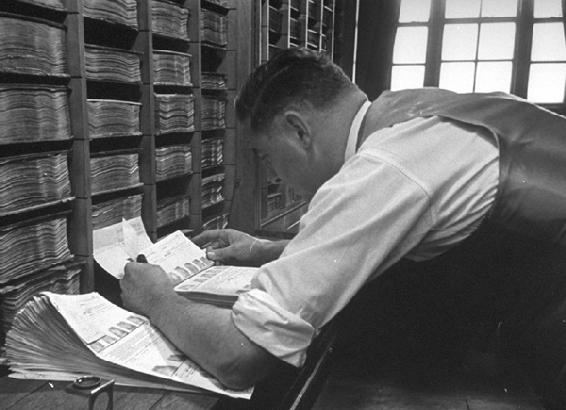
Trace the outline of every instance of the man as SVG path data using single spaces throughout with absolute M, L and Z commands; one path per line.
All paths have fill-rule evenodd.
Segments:
M 160 268 L 144 264 L 128 264 L 121 284 L 125 306 L 145 314 L 183 351 L 231 388 L 247 387 L 268 374 L 278 359 L 299 367 L 304 362 L 306 350 L 318 331 L 348 305 L 354 296 L 371 281 L 402 260 L 443 262 L 434 268 L 453 265 L 444 262 L 455 253 L 470 255 L 476 243 L 489 248 L 497 241 L 489 236 L 492 231 L 527 233 L 543 243 L 562 245 L 565 241 L 566 211 L 561 203 L 566 167 L 566 149 L 557 136 L 566 128 L 566 119 L 506 95 L 464 96 L 441 90 L 416 90 L 385 94 L 373 103 L 337 67 L 317 53 L 296 49 L 283 51 L 254 72 L 239 95 L 236 105 L 237 117 L 243 123 L 258 155 L 285 181 L 312 198 L 297 235 L 291 242 L 261 240 L 233 230 L 205 232 L 194 240 L 198 243 L 215 242 L 207 254 L 211 260 L 261 266 L 250 291 L 240 296 L 232 310 L 192 302 L 177 296 Z M 542 150 L 531 139 L 537 132 L 533 125 L 544 126 Z M 510 116 L 517 113 L 528 129 L 518 128 Z M 447 280 L 459 282 L 448 270 Z

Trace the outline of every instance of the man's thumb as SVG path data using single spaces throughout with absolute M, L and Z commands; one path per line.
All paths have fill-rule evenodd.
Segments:
M 230 246 L 228 247 L 215 249 L 207 250 L 207 258 L 214 261 L 220 261 L 225 260 L 231 257 L 233 252 L 232 251 L 231 247 Z

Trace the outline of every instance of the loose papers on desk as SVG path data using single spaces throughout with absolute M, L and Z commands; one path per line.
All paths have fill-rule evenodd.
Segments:
M 117 384 L 191 392 L 201 392 L 206 391 L 238 398 L 250 399 L 252 390 L 236 391 L 224 388 L 218 381 L 191 361 L 150 324 L 147 318 L 120 308 L 96 293 L 77 295 L 60 295 L 49 292 L 43 292 L 25 305 L 16 317 L 6 339 L 6 357 L 12 371 L 10 377 L 24 379 L 71 380 L 86 374 L 91 374 L 115 380 Z

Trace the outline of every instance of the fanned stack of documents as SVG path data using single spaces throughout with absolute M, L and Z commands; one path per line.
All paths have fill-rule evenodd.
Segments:
M 120 151 L 99 153 L 90 159 L 91 181 L 91 190 L 93 194 L 134 187 L 140 183 L 138 160 L 138 153 L 124 153 Z
M 141 72 L 140 68 L 141 60 L 140 54 L 134 52 L 111 48 L 87 44 L 85 47 L 85 64 L 86 76 L 89 80 L 112 81 L 131 83 L 141 82 Z
M 28 84 L 1 84 L 0 89 L 0 144 L 66 140 L 72 138 L 70 127 L 70 120 L 67 90 L 64 86 L 55 86 Z
M 225 174 L 221 173 L 222 174 L 215 174 L 201 179 L 202 189 L 201 188 L 202 201 L 201 206 L 206 207 L 211 206 L 220 202 L 224 199 L 223 195 Z
M 175 145 L 156 148 L 155 152 L 156 160 L 156 180 L 160 181 L 189 174 L 192 172 L 192 158 L 191 147 L 188 145 Z
M 0 331 L 0 344 L 3 344 L 5 340 L 4 336 L 8 331 L 16 314 L 33 296 L 38 294 L 43 291 L 49 291 L 62 294 L 78 294 L 80 289 L 80 280 L 81 264 L 77 262 L 70 262 L 63 264 L 57 265 L 35 274 L 24 278 L 19 278 L 0 288 L 0 306 L 2 331 Z
M 203 95 L 202 99 L 201 118 L 201 129 L 206 130 L 221 128 L 225 128 L 226 126 L 225 116 L 226 106 L 226 101 L 224 98 L 220 98 L 208 95 Z
M 154 83 L 156 85 L 169 85 L 192 86 L 190 70 L 191 64 L 191 56 L 190 54 L 167 50 L 154 50 L 153 57 Z
M 153 0 L 151 4 L 152 10 L 152 33 L 187 41 L 189 40 L 188 30 L 189 16 L 189 10 L 172 1 L 160 0 Z
M 205 89 L 216 90 L 225 90 L 227 87 L 226 81 L 226 77 L 224 74 L 211 72 L 203 72 L 201 75 L 201 88 Z
M 120 308 L 96 293 L 80 295 L 60 295 L 45 291 L 26 304 L 16 317 L 6 339 L 6 356 L 11 372 L 10 377 L 25 379 L 70 380 L 85 374 L 93 374 L 104 378 L 115 379 L 117 384 L 191 392 L 208 392 L 249 399 L 252 390 L 236 391 L 224 388 L 218 381 L 185 356 L 160 333 L 145 317 Z
M 170 224 L 190 216 L 190 201 L 189 197 L 165 197 L 157 200 L 157 227 L 159 228 Z
M 143 254 L 149 263 L 161 266 L 165 272 L 176 286 L 174 288 L 177 293 L 191 299 L 223 306 L 231 306 L 240 294 L 247 291 L 253 277 L 259 268 L 222 265 L 215 265 L 213 261 L 206 258 L 206 252 L 193 243 L 180 231 L 175 231 L 156 243 L 152 243 L 147 234 L 140 218 L 134 218 L 105 228 L 94 231 L 93 237 L 94 257 L 101 267 L 113 276 L 119 279 L 123 278 L 125 265 L 128 261 L 135 260 L 139 254 Z
M 157 133 L 190 132 L 194 131 L 194 115 L 195 103 L 193 94 L 155 94 L 155 124 Z
M 0 158 L 0 180 L 2 184 L 0 188 L 0 216 L 11 213 L 21 212 L 41 206 L 70 200 L 71 195 L 67 159 L 67 151 L 62 152 L 49 152 L 4 158 Z
M 110 23 L 121 24 L 136 29 L 138 28 L 137 9 L 137 0 L 83 0 L 84 16 L 89 18 L 102 20 Z
M 14 224 L 0 227 L 0 274 L 0 285 L 16 278 L 40 271 L 53 265 L 66 261 L 71 257 L 67 242 L 67 220 L 65 215 L 51 215 L 47 217 L 42 217 L 37 220 L 22 221 Z
M 4 72 L 44 76 L 67 77 L 66 46 L 64 26 L 45 20 L 28 17 L 18 16 L 0 12 L 0 33 L 2 40 L 0 44 L 0 71 Z
M 132 101 L 128 101 L 108 99 L 87 99 L 89 136 L 94 139 L 107 137 L 128 136 L 141 135 L 140 126 L 140 115 L 141 103 Z
M 202 140 L 201 149 L 201 167 L 203 168 L 216 166 L 222 164 L 223 160 L 223 138 L 213 138 L 209 139 Z
M 228 42 L 228 20 L 227 16 L 205 8 L 204 7 L 201 11 L 200 29 L 201 33 L 201 41 L 207 43 L 222 47 L 226 46 Z
M 123 218 L 130 219 L 141 215 L 142 203 L 142 195 L 140 194 L 117 198 L 102 202 L 94 203 L 92 207 L 92 219 L 93 229 L 97 229 L 120 222 Z
M 60 11 L 62 11 L 66 9 L 65 5 L 64 0 L 16 0 L 22 3 L 25 3 L 32 4 Z

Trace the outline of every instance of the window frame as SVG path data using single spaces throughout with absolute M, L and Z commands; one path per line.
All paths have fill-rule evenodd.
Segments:
M 425 22 L 399 22 L 401 0 L 397 0 L 394 14 L 395 28 L 392 41 L 395 41 L 397 29 L 401 27 L 418 27 L 423 26 L 428 28 L 428 35 L 426 55 L 424 66 L 424 74 L 423 87 L 438 87 L 440 79 L 440 70 L 442 59 L 443 32 L 445 24 L 457 23 L 462 24 L 471 23 L 480 25 L 484 23 L 516 22 L 515 42 L 513 56 L 510 60 L 504 60 L 512 62 L 512 67 L 510 87 L 510 93 L 527 100 L 528 85 L 531 60 L 533 28 L 535 23 L 546 23 L 559 22 L 566 25 L 565 17 L 553 17 L 537 18 L 533 17 L 534 7 L 534 0 L 518 0 L 516 17 L 483 17 L 457 18 L 445 18 L 445 12 L 446 0 L 431 0 L 430 19 Z M 566 89 L 562 103 L 536 103 L 558 113 L 566 114 Z M 393 67 L 408 64 L 394 64 L 391 56 L 387 73 L 386 83 L 390 88 Z M 478 62 L 492 60 L 478 60 L 478 50 L 473 61 L 476 65 L 476 71 Z M 478 42 L 480 34 L 478 30 Z M 474 87 L 476 79 L 474 75 Z

